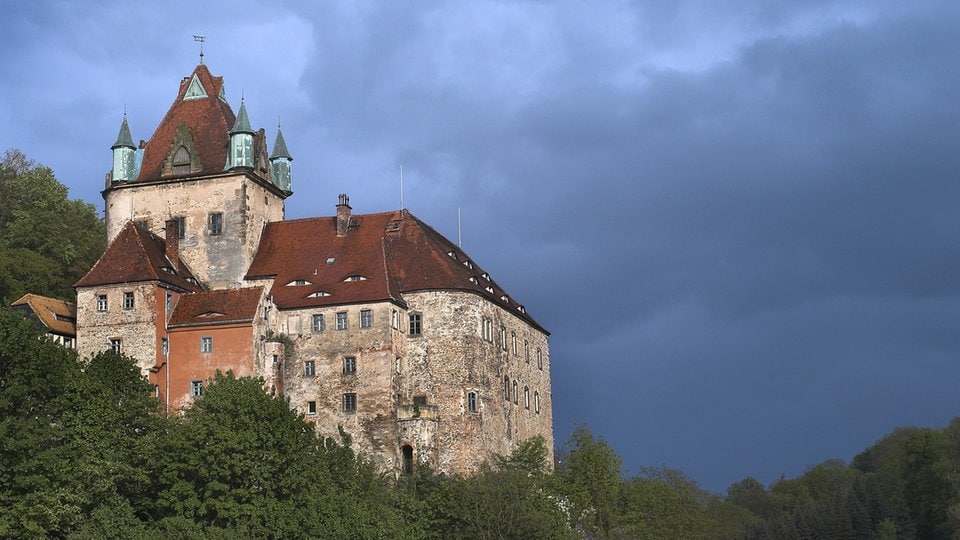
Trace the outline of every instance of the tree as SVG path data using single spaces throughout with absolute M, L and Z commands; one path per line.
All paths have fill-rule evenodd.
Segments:
M 617 503 L 620 495 L 622 464 L 621 457 L 603 440 L 594 438 L 591 432 L 585 427 L 581 426 L 574 430 L 567 443 L 568 451 L 565 459 L 559 465 L 559 473 L 562 484 L 562 490 L 570 505 L 570 517 L 572 525 L 589 533 L 604 536 L 608 536 L 616 525 Z
M 17 150 L 7 150 L 0 164 L 0 300 L 8 304 L 23 294 L 28 292 L 70 300 L 74 297 L 72 285 L 90 269 L 102 253 L 105 245 L 105 227 L 93 205 L 69 199 L 67 187 L 57 181 L 52 170 L 34 163 Z

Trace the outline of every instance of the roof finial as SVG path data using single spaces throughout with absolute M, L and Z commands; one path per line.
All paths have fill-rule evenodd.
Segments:
M 204 55 L 203 50 L 203 44 L 205 40 L 205 36 L 201 35 L 193 35 L 194 41 L 200 43 L 200 56 L 199 54 L 200 60 L 199 62 L 202 66 L 203 60 Z

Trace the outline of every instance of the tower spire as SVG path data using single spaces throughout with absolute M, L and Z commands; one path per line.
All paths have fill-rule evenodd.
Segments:
M 199 64 L 203 65 L 203 59 L 204 55 L 203 50 L 203 44 L 205 41 L 205 36 L 201 35 L 193 35 L 194 41 L 200 43 Z
M 269 159 L 271 166 L 271 175 L 273 183 L 282 190 L 287 193 L 292 193 L 291 186 L 291 164 L 292 158 L 289 153 L 278 121 L 277 135 L 273 147 L 273 151 Z

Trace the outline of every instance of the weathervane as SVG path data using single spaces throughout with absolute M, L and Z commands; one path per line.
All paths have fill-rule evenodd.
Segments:
M 204 57 L 203 48 L 203 44 L 205 40 L 205 36 L 201 35 L 193 35 L 194 41 L 200 43 L 200 64 L 203 64 L 203 55 Z

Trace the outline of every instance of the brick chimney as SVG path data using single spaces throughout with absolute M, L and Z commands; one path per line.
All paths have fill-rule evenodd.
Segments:
M 347 194 L 340 194 L 337 206 L 337 237 L 345 237 L 348 230 L 351 218 L 351 208 L 349 205 L 349 198 Z
M 165 254 L 176 271 L 179 271 L 179 219 L 170 219 L 165 222 Z

